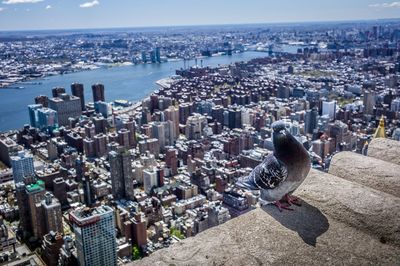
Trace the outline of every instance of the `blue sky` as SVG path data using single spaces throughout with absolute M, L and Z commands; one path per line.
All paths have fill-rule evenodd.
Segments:
M 130 27 L 180 25 L 226 24 L 318 21 L 347 20 L 393 18 L 400 18 L 400 1 L 362 0 L 0 0 L 0 30 L 58 29 L 85 28 Z

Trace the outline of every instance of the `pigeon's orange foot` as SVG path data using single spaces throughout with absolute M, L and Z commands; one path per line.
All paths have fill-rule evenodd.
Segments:
M 293 211 L 293 210 L 294 209 L 290 208 L 290 205 L 285 203 L 283 203 L 280 201 L 275 201 L 274 204 L 278 209 L 281 213 L 283 210 L 283 209 Z
M 283 199 L 290 207 L 293 204 L 297 206 L 301 206 L 301 203 L 298 197 L 293 196 L 288 194 L 287 194 L 283 197 L 282 201 Z

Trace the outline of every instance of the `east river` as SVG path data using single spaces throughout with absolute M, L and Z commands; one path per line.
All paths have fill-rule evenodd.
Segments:
M 70 83 L 77 82 L 84 84 L 86 102 L 93 101 L 92 94 L 91 85 L 98 82 L 104 84 L 106 101 L 110 102 L 117 99 L 125 99 L 134 102 L 138 101 L 147 96 L 158 87 L 155 83 L 158 80 L 175 74 L 175 70 L 184 67 L 184 61 L 175 61 L 158 64 L 147 64 L 133 65 L 104 68 L 61 75 L 57 75 L 31 81 L 16 84 L 9 88 L 4 88 L 0 89 L 0 132 L 13 129 L 19 129 L 25 124 L 29 123 L 29 118 L 27 105 L 34 103 L 34 98 L 39 95 L 46 95 L 51 97 L 51 89 L 54 87 L 64 87 L 67 93 L 70 93 Z M 203 66 L 213 66 L 224 65 L 240 61 L 247 61 L 255 58 L 268 56 L 268 53 L 254 52 L 245 52 L 228 56 L 222 56 L 203 58 Z M 194 60 L 188 62 L 191 66 L 195 64 Z M 18 87 L 24 87 L 20 89 L 15 89 Z M 200 58 L 197 63 L 200 64 Z

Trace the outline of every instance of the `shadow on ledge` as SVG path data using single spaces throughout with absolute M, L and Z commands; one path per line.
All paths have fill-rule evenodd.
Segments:
M 292 206 L 293 211 L 289 210 L 283 210 L 281 213 L 276 206 L 272 205 L 266 205 L 261 208 L 284 226 L 292 231 L 296 231 L 306 244 L 316 247 L 317 238 L 327 231 L 329 227 L 329 222 L 325 215 L 320 212 L 317 208 L 309 204 L 305 201 L 301 199 L 302 206 Z

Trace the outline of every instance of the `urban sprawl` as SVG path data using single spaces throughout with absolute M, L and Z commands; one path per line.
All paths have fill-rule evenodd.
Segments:
M 258 194 L 235 188 L 236 179 L 247 174 L 273 150 L 270 125 L 277 120 L 285 120 L 288 131 L 309 151 L 313 168 L 326 171 L 334 154 L 340 151 L 355 151 L 365 155 L 371 138 L 384 137 L 400 140 L 400 21 L 373 21 L 273 27 L 260 25 L 190 30 L 178 28 L 166 33 L 92 33 L 30 38 L 2 38 L 0 44 L 0 84 L 6 86 L 28 79 L 95 67 L 102 63 L 161 63 L 166 60 L 189 59 L 221 53 L 226 54 L 251 50 L 266 51 L 260 58 L 212 68 L 200 64 L 176 70 L 176 75 L 158 81 L 159 89 L 141 102 L 133 104 L 128 101 L 107 102 L 107 88 L 95 80 L 90 89 L 77 82 L 69 88 L 52 88 L 52 97 L 38 95 L 26 109 L 31 123 L 20 129 L 2 133 L 0 137 L 0 216 L 0 262 L 31 260 L 52 265 L 114 265 L 128 263 L 243 214 L 258 205 Z M 297 45 L 295 53 L 275 52 L 285 45 Z M 92 90 L 93 99 L 85 99 L 83 90 Z

